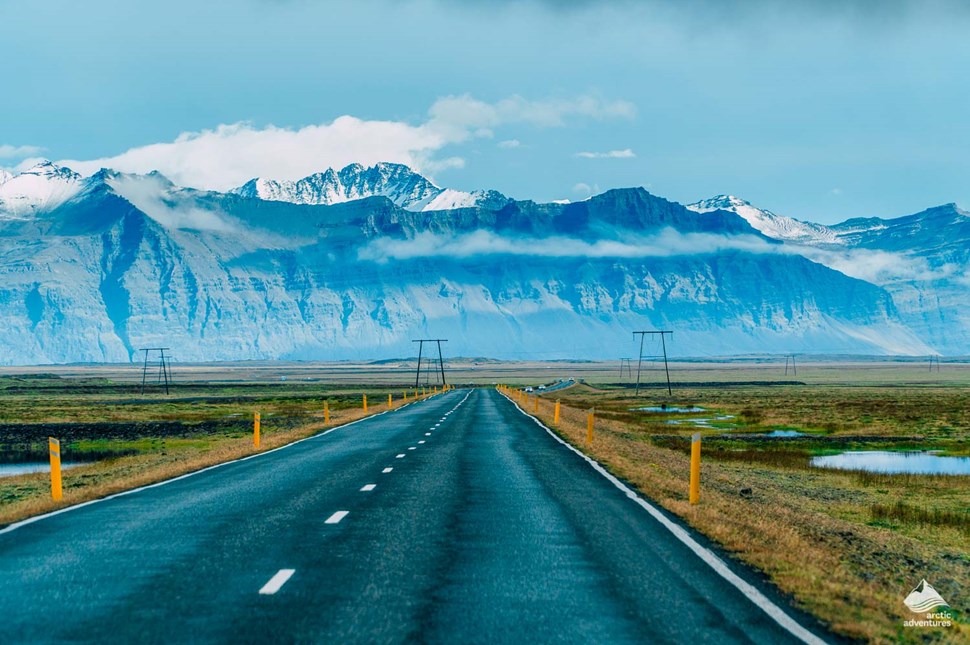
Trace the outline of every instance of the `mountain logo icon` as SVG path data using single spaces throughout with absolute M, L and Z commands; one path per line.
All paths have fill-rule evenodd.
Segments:
M 911 592 L 903 602 L 910 610 L 916 613 L 923 613 L 928 612 L 939 606 L 949 606 L 948 604 L 932 586 L 924 579 Z

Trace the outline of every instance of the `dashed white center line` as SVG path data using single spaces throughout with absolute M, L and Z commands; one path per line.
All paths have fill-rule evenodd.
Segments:
M 417 448 L 414 446 L 410 447 L 409 446 L 408 450 L 414 450 Z
M 439 424 L 435 424 L 434 428 L 438 428 L 440 426 L 440 422 Z
M 396 455 L 396 458 L 399 459 L 404 458 L 406 455 L 403 453 Z
M 386 474 L 392 472 L 393 470 L 393 468 L 392 467 L 388 467 L 383 469 L 382 473 Z
M 420 444 L 425 444 L 425 440 L 421 440 L 417 443 Z
M 330 516 L 325 522 L 325 524 L 337 524 L 349 514 L 349 511 L 337 511 Z
M 431 432 L 427 432 L 426 434 L 425 432 L 425 436 L 431 436 Z
M 367 484 L 360 489 L 360 492 L 367 492 L 372 491 L 376 488 L 376 484 Z
M 258 592 L 261 595 L 274 595 L 284 585 L 295 572 L 295 569 L 282 569 L 275 574 Z

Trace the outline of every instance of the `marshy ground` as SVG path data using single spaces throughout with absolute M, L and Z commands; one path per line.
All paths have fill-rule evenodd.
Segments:
M 932 451 L 943 457 L 970 457 L 970 365 L 944 363 L 939 373 L 913 363 L 865 362 L 800 364 L 798 375 L 783 374 L 783 363 L 673 364 L 674 395 L 660 387 L 657 367 L 643 375 L 648 384 L 638 397 L 614 365 L 591 363 L 507 363 L 471 359 L 448 367 L 452 383 L 537 385 L 568 377 L 581 381 L 577 386 L 541 396 L 538 416 L 551 425 L 554 399 L 563 401 L 559 432 L 662 506 L 719 544 L 727 554 L 759 569 L 798 605 L 850 638 L 880 642 L 959 642 L 970 638 L 970 477 L 961 475 L 884 474 L 813 467 L 812 458 L 849 451 Z M 5 369 L 0 372 L 0 462 L 46 459 L 47 436 L 60 438 L 65 461 L 97 459 L 64 472 L 65 502 L 51 502 L 47 472 L 0 477 L 0 524 L 253 453 L 252 413 L 262 414 L 262 449 L 271 448 L 323 430 L 323 401 L 328 401 L 334 425 L 362 416 L 361 395 L 367 392 L 371 412 L 385 409 L 388 392 L 399 405 L 405 388 L 413 397 L 412 365 L 402 361 L 367 365 L 252 364 L 221 366 L 180 366 L 179 379 L 169 396 L 153 388 L 142 394 L 138 370 L 124 366 Z M 906 628 L 902 621 L 913 618 L 901 600 L 925 577 L 951 605 L 959 625 L 949 629 Z M 688 505 L 689 437 L 698 431 L 703 436 L 702 495 L 699 505 Z M 585 446 L 586 409 L 597 410 L 593 444 Z
M 970 475 L 887 474 L 864 471 L 814 468 L 812 458 L 850 451 L 928 451 L 958 459 L 970 456 L 970 389 L 961 385 L 928 384 L 731 386 L 676 388 L 673 398 L 653 387 L 638 397 L 621 384 L 584 384 L 548 397 L 561 399 L 565 411 L 559 432 L 673 513 L 723 546 L 727 553 L 760 569 L 801 607 L 817 615 L 847 637 L 878 642 L 962 642 L 970 639 L 966 620 L 970 613 Z M 925 577 L 941 592 L 962 625 L 948 629 L 904 628 L 903 621 L 915 618 L 901 601 Z M 688 505 L 690 435 L 702 434 L 702 503 Z M 585 447 L 585 409 L 596 408 L 596 429 L 593 444 Z M 703 407 L 699 412 L 644 411 L 662 405 L 684 408 Z M 552 401 L 540 405 L 540 416 L 551 424 Z

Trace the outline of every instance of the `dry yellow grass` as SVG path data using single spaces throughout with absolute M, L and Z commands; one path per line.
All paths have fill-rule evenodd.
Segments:
M 592 445 L 586 445 L 586 410 L 562 404 L 560 425 L 553 426 L 553 401 L 541 399 L 538 415 L 531 397 L 521 407 L 669 511 L 681 517 L 687 524 L 719 543 L 731 555 L 761 571 L 800 608 L 816 616 L 842 635 L 875 643 L 920 642 L 970 642 L 970 627 L 962 623 L 950 629 L 903 628 L 902 621 L 913 618 L 901 601 L 922 577 L 930 577 L 938 589 L 948 589 L 950 604 L 964 617 L 970 614 L 970 557 L 966 535 L 955 529 L 933 528 L 934 539 L 930 543 L 890 529 L 867 525 L 868 516 L 861 513 L 873 492 L 862 490 L 857 477 L 848 473 L 805 469 L 791 470 L 755 464 L 703 461 L 701 503 L 692 507 L 688 502 L 689 458 L 687 452 L 655 446 L 644 433 L 621 420 L 597 418 Z M 570 396 L 597 393 L 582 386 Z
M 333 410 L 330 425 L 324 424 L 322 413 L 318 414 L 319 420 L 286 430 L 275 430 L 270 422 L 264 422 L 261 431 L 261 445 L 259 450 L 255 450 L 251 434 L 241 438 L 215 437 L 206 443 L 204 448 L 199 448 L 189 442 L 182 446 L 178 441 L 169 442 L 167 451 L 121 457 L 63 471 L 63 499 L 57 503 L 50 498 L 50 482 L 48 473 L 37 473 L 5 478 L 4 485 L 18 488 L 18 500 L 0 507 L 0 526 L 30 517 L 172 478 L 218 464 L 272 449 L 315 434 L 327 428 L 341 425 L 387 410 L 387 401 L 381 404 L 370 404 L 366 416 L 361 408 Z

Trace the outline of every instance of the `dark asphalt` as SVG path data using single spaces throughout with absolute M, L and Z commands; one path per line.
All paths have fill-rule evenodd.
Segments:
M 266 454 L 54 516 L 0 534 L 0 643 L 63 641 L 94 642 L 398 642 L 519 643 L 524 642 L 783 643 L 797 640 L 692 552 L 622 491 L 493 390 L 458 390 Z M 276 594 L 260 595 L 260 589 L 281 569 L 296 570 Z M 325 523 L 337 511 L 349 511 L 338 524 Z

